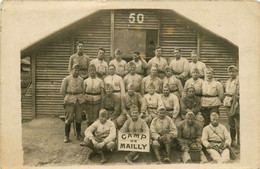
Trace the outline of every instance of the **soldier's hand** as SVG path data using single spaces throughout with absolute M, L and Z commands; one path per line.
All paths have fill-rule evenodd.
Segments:
M 188 151 L 189 148 L 186 146 L 182 146 L 181 150 L 182 148 L 182 151 Z
M 93 142 L 94 147 L 96 147 L 98 143 L 95 139 L 92 139 L 92 144 Z
M 131 119 L 131 116 L 128 114 L 126 114 L 127 119 Z
M 208 147 L 209 148 L 213 148 L 214 146 L 214 144 L 210 143 Z
M 198 146 L 199 149 L 202 149 L 202 145 L 200 143 Z

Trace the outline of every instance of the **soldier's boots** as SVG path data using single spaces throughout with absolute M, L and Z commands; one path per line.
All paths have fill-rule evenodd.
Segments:
M 162 164 L 162 158 L 160 154 L 159 147 L 153 147 L 154 152 L 157 159 L 157 164 Z
M 171 145 L 169 144 L 164 145 L 166 146 L 166 157 L 164 158 L 164 162 L 169 163 L 171 162 Z
M 236 140 L 236 130 L 234 129 L 230 129 L 230 133 L 232 142 L 231 143 L 231 147 L 235 147 L 236 145 L 235 138 Z
M 69 136 L 71 125 L 72 124 L 65 124 L 65 132 L 64 143 L 68 143 L 70 140 L 69 141 Z
M 76 123 L 76 134 L 77 140 L 83 141 L 84 139 L 82 135 L 81 137 L 81 123 Z
M 103 163 L 107 162 L 107 158 L 105 156 L 103 151 L 101 149 L 100 153 L 101 157 L 101 163 Z

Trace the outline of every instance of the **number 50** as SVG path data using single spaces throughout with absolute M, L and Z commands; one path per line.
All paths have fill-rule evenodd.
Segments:
M 131 13 L 129 16 L 129 23 L 135 23 L 136 20 L 138 23 L 143 23 L 144 19 L 144 15 L 142 14 L 138 14 L 136 15 L 135 13 Z

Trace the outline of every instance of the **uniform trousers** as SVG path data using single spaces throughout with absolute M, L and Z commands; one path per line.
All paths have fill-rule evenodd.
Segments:
M 81 123 L 82 121 L 83 104 L 80 104 L 78 100 L 77 100 L 75 104 L 71 103 L 66 103 L 64 104 L 65 112 L 65 124 L 69 124 L 73 123 L 73 122 L 75 118 L 76 123 Z
M 214 160 L 215 160 L 219 163 L 221 163 L 230 159 L 230 155 L 229 150 L 228 148 L 225 149 L 220 153 L 214 149 L 208 148 L 210 149 L 206 149 L 206 150 L 210 155 L 210 157 Z
M 110 142 L 106 143 L 102 149 L 102 150 L 106 150 L 111 151 L 115 148 L 115 142 L 113 141 L 108 141 Z M 87 146 L 93 150 L 96 151 L 98 151 L 94 146 L 91 140 L 88 140 L 90 139 L 85 137 L 84 141 L 86 145 Z M 106 138 L 103 138 L 95 137 L 95 140 L 99 143 L 104 142 L 102 141 Z

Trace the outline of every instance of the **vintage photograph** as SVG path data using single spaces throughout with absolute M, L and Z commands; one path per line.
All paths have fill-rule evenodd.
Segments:
M 240 122 L 239 59 L 238 46 L 225 38 L 200 25 L 194 21 L 172 10 L 166 9 L 143 9 L 102 9 L 72 23 L 66 27 L 61 27 L 54 33 L 22 49 L 20 57 L 21 65 L 21 73 L 22 140 L 24 165 L 33 166 L 97 165 L 126 164 L 132 165 L 141 164 L 173 164 L 192 163 L 196 164 L 233 163 L 240 163 Z

